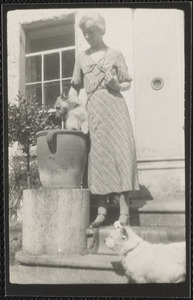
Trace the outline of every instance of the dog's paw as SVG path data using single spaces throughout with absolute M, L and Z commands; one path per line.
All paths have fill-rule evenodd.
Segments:
M 87 122 L 83 122 L 81 126 L 81 129 L 84 134 L 88 134 L 88 123 Z

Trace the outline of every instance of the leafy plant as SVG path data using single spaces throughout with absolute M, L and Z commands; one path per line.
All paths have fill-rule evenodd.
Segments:
M 26 161 L 25 157 L 16 157 L 10 162 L 9 173 L 9 211 L 10 219 L 12 223 L 16 221 L 17 221 L 18 218 L 22 208 L 22 198 L 23 190 L 28 188 L 27 182 L 26 179 L 27 174 Z M 39 176 L 38 168 L 36 159 L 30 162 L 30 170 L 31 188 L 33 189 L 37 189 L 41 188 L 41 184 Z
M 8 103 L 8 141 L 10 147 L 15 141 L 22 145 L 22 151 L 26 154 L 27 160 L 27 172 L 28 188 L 30 188 L 30 146 L 36 145 L 36 133 L 41 130 L 59 128 L 59 122 L 52 113 L 49 112 L 49 107 L 41 106 L 38 103 L 35 96 L 31 96 L 29 99 L 25 99 L 19 94 L 15 100 L 17 101 L 17 104 Z

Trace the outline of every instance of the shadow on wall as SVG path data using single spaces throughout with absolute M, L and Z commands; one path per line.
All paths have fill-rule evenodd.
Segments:
M 147 204 L 147 201 L 152 201 L 153 199 L 153 198 L 150 192 L 144 185 L 140 185 L 140 189 L 137 191 L 133 191 L 132 196 L 130 203 L 130 225 L 133 226 L 139 226 L 140 224 L 140 213 L 139 209 L 143 207 Z
M 140 189 L 137 191 L 133 191 L 132 194 L 131 202 L 133 203 L 135 200 L 139 200 L 136 203 L 136 204 L 138 207 L 142 207 L 146 204 L 146 200 L 147 201 L 153 200 L 153 198 L 150 192 L 147 187 L 143 186 L 145 185 L 140 185 Z

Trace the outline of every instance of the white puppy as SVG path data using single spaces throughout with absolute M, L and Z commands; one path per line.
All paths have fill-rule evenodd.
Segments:
M 55 104 L 56 112 L 56 117 L 63 120 L 65 124 L 65 129 L 72 130 L 80 130 L 85 134 L 89 133 L 88 132 L 88 116 L 86 111 L 84 107 L 75 102 L 71 101 L 70 100 L 67 95 L 66 99 L 62 99 L 59 97 L 56 102 Z
M 68 112 L 65 126 L 66 128 L 67 129 L 82 130 L 83 133 L 86 134 L 88 133 L 88 118 L 87 113 L 84 107 L 82 106 L 78 106 Z
M 125 270 L 126 275 L 130 278 L 137 283 L 176 283 L 185 281 L 186 267 L 185 242 L 172 243 L 168 244 L 152 244 L 148 242 L 143 240 L 137 235 L 134 232 L 130 227 L 126 229 L 121 226 L 119 222 L 115 222 L 115 230 L 111 232 L 110 236 L 105 240 L 106 246 L 116 251 L 121 257 L 122 263 Z

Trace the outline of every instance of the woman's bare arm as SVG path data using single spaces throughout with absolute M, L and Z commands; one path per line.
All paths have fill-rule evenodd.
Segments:
M 131 87 L 131 82 L 121 82 L 123 83 L 119 83 L 120 87 L 120 91 L 126 91 L 130 89 Z

